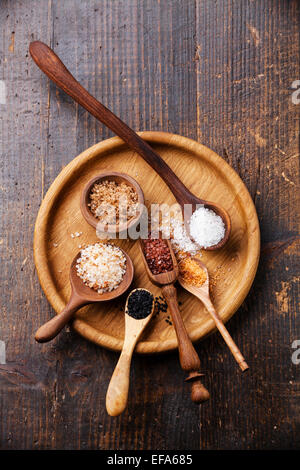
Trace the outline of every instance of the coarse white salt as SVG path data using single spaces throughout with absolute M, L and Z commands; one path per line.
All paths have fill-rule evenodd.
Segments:
M 164 221 L 160 226 L 160 231 L 162 232 L 163 238 L 170 239 L 171 244 L 174 251 L 176 255 L 179 259 L 187 254 L 201 256 L 200 248 L 195 242 L 191 240 L 186 230 L 182 217 L 181 208 L 174 215 Z
M 204 249 L 215 245 L 219 243 L 224 237 L 225 233 L 225 226 L 221 217 L 217 215 L 214 211 L 201 206 L 193 213 L 190 219 L 190 233 L 192 238 L 198 245 Z
M 199 246 L 191 240 L 187 233 L 183 222 L 177 219 L 171 219 L 172 235 L 171 242 L 172 246 L 175 250 L 175 252 L 181 251 L 185 253 L 188 253 L 192 255 L 196 255 L 199 250 Z
M 121 250 L 117 247 L 113 245 L 104 243 L 95 243 L 97 244 L 87 246 L 81 250 L 80 257 L 77 261 L 76 268 L 78 276 L 82 279 L 85 285 L 95 290 L 100 294 L 116 289 L 121 282 L 126 271 L 126 258 Z

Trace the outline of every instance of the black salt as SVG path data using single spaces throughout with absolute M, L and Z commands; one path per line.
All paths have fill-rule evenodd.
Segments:
M 142 319 L 146 317 L 151 313 L 154 299 L 152 294 L 146 290 L 142 289 L 137 289 L 130 294 L 128 298 L 127 307 L 127 313 L 132 317 L 136 319 Z

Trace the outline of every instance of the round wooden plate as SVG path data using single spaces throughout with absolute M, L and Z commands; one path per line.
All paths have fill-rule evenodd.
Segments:
M 144 192 L 147 205 L 154 203 L 175 203 L 174 197 L 166 185 L 141 157 L 135 153 L 119 138 L 115 137 L 99 143 L 86 150 L 68 164 L 57 177 L 46 194 L 39 211 L 34 232 L 34 256 L 39 280 L 48 300 L 58 314 L 63 309 L 70 295 L 69 268 L 72 260 L 82 245 L 98 241 L 95 231 L 83 218 L 80 209 L 81 192 L 89 179 L 105 170 L 119 171 L 130 175 L 138 181 Z M 213 282 L 211 290 L 214 305 L 225 323 L 232 316 L 244 300 L 252 284 L 258 264 L 260 245 L 259 225 L 255 208 L 247 189 L 238 175 L 221 157 L 206 147 L 192 140 L 180 136 L 162 132 L 140 132 L 141 136 L 150 143 L 165 160 L 189 189 L 197 196 L 220 204 L 228 211 L 232 222 L 232 232 L 228 243 L 219 251 L 203 252 L 202 260 L 206 263 Z M 125 296 L 114 301 L 87 306 L 78 312 L 73 323 L 74 329 L 86 338 L 104 347 L 118 351 L 122 349 L 124 330 L 124 314 Z M 185 325 L 192 341 L 198 340 L 215 330 L 213 321 L 199 300 L 178 286 L 178 296 Z M 159 315 L 151 321 L 136 349 L 140 353 L 155 353 L 175 349 L 177 344 L 174 328 L 166 322 L 168 312 Z M 116 244 L 122 247 L 132 258 L 135 269 L 134 287 L 145 287 L 157 295 L 161 295 L 159 288 L 151 284 L 144 269 L 139 253 L 138 243 L 130 240 L 116 240 Z M 80 237 L 71 238 L 75 232 L 82 233 Z

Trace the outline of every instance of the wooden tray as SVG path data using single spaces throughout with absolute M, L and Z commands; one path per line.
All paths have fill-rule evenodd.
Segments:
M 34 256 L 39 280 L 47 298 L 57 314 L 63 309 L 70 294 L 69 265 L 81 245 L 98 241 L 95 231 L 82 217 L 79 204 L 81 192 L 89 179 L 105 170 L 112 170 L 127 173 L 136 179 L 144 190 L 146 204 L 165 202 L 171 204 L 175 202 L 174 197 L 160 177 L 135 153 L 120 139 L 116 137 L 99 143 L 83 152 L 65 167 L 52 184 L 43 201 L 38 214 L 34 236 Z M 202 260 L 207 264 L 210 275 L 213 279 L 212 296 L 216 308 L 224 322 L 232 316 L 244 300 L 252 284 L 257 268 L 260 247 L 259 226 L 255 207 L 245 186 L 235 171 L 220 157 L 210 149 L 192 140 L 180 136 L 162 132 L 140 132 L 141 136 L 149 142 L 171 167 L 188 188 L 199 197 L 221 204 L 229 212 L 232 223 L 232 233 L 229 241 L 223 249 L 215 252 L 203 252 Z M 114 350 L 121 350 L 124 332 L 124 296 L 114 301 L 85 307 L 78 312 L 73 323 L 74 329 L 86 338 L 104 347 Z M 178 295 L 185 324 L 192 341 L 196 341 L 214 331 L 214 323 L 200 301 L 178 287 Z M 140 353 L 155 353 L 174 349 L 178 346 L 174 330 L 165 320 L 168 313 L 161 313 L 150 324 L 136 349 Z M 160 289 L 151 284 L 145 272 L 139 253 L 138 242 L 127 240 L 115 240 L 117 244 L 127 251 L 133 261 L 135 269 L 134 287 L 146 287 L 156 295 L 160 295 Z M 74 232 L 82 232 L 81 237 L 71 238 Z

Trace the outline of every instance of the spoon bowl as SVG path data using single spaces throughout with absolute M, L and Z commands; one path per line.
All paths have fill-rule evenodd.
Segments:
M 120 248 L 126 258 L 126 270 L 121 282 L 117 288 L 109 292 L 105 292 L 101 294 L 89 287 L 85 285 L 81 278 L 78 276 L 76 267 L 77 261 L 81 255 L 81 251 L 76 255 L 72 262 L 70 269 L 70 273 L 71 295 L 68 303 L 61 313 L 57 315 L 40 327 L 37 331 L 35 337 L 36 341 L 41 343 L 50 341 L 56 336 L 71 319 L 77 310 L 86 305 L 93 303 L 108 301 L 116 298 L 123 294 L 128 289 L 132 282 L 134 273 L 134 269 L 132 261 L 126 252 Z
M 225 233 L 223 238 L 217 244 L 202 248 L 206 251 L 213 251 L 221 248 L 225 245 L 229 238 L 231 231 L 231 221 L 228 212 L 218 204 L 203 200 L 193 195 L 192 196 L 191 200 L 187 199 L 187 200 L 183 199 L 179 201 L 184 217 L 184 222 L 186 230 L 190 238 L 193 240 L 190 231 L 190 219 L 192 215 L 200 204 L 206 208 L 211 210 L 216 213 L 216 215 L 220 216 L 224 224 L 225 228 Z M 191 211 L 186 211 L 184 207 L 189 204 L 191 205 Z
M 100 294 L 95 290 L 87 286 L 78 275 L 76 266 L 77 262 L 81 255 L 81 251 L 77 253 L 75 257 L 72 262 L 70 270 L 70 281 L 72 289 L 72 293 L 80 296 L 83 301 L 95 302 L 99 302 L 108 301 L 116 298 L 123 294 L 129 287 L 133 279 L 134 269 L 132 261 L 129 256 L 122 248 L 118 247 L 122 252 L 126 259 L 126 270 L 121 282 L 120 283 L 117 288 L 109 292 L 105 292 Z

